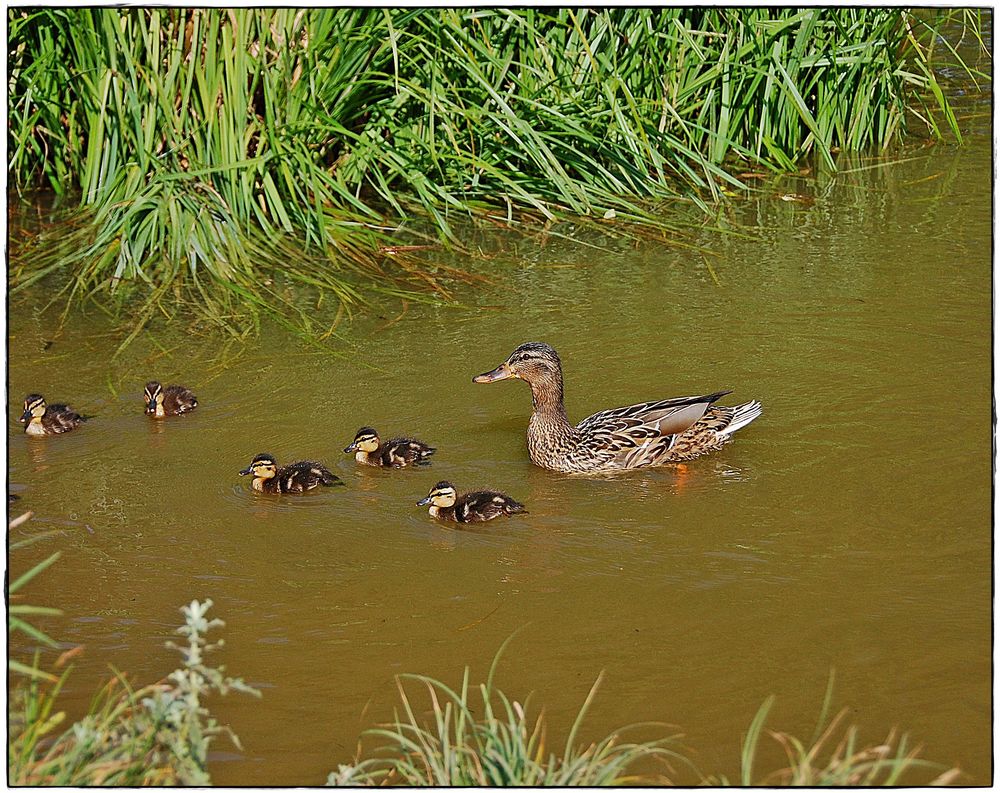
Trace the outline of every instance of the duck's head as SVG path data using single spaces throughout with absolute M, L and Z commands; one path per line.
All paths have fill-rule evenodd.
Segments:
M 277 465 L 272 455 L 266 453 L 262 453 L 255 456 L 247 468 L 238 472 L 240 476 L 252 474 L 255 479 L 269 479 L 274 477 L 277 472 Z
M 539 382 L 547 380 L 561 381 L 561 362 L 557 353 L 550 345 L 540 342 L 530 342 L 521 345 L 514 350 L 505 362 L 493 370 L 473 377 L 473 383 L 487 383 L 510 378 L 517 378 L 532 382 Z
M 163 399 L 163 390 L 161 384 L 155 381 L 151 381 L 146 384 L 144 392 L 144 397 L 146 404 L 146 413 L 150 414 L 155 412 L 158 405 L 162 403 Z
M 344 449 L 345 454 L 359 451 L 369 453 L 376 451 L 379 447 L 380 443 L 380 439 L 376 430 L 370 427 L 362 427 L 357 433 L 352 443 Z
M 457 498 L 457 492 L 453 485 L 446 481 L 441 481 L 434 486 L 426 497 L 417 502 L 416 506 L 425 506 L 430 505 L 441 508 L 448 508 L 455 505 Z
M 23 412 L 19 419 L 19 423 L 27 423 L 34 418 L 41 418 L 44 414 L 46 410 L 46 403 L 44 397 L 38 394 L 30 394 L 25 398 Z

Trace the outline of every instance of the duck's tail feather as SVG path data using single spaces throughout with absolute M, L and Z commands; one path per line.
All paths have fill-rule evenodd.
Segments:
M 724 429 L 716 431 L 721 435 L 730 435 L 753 421 L 761 415 L 763 410 L 762 405 L 759 401 L 754 400 L 735 407 L 732 418 L 728 425 Z

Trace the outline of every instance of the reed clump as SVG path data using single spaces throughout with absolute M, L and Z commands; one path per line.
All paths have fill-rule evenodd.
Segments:
M 502 692 L 493 683 L 499 652 L 483 685 L 471 685 L 468 667 L 457 691 L 436 678 L 406 674 L 397 679 L 401 708 L 391 723 L 369 730 L 363 736 L 376 743 L 370 748 L 359 747 L 355 762 L 341 765 L 326 779 L 329 786 L 620 786 L 624 785 L 669 786 L 679 783 L 674 769 L 684 766 L 684 785 L 733 786 L 725 775 L 705 775 L 685 756 L 679 734 L 641 743 L 623 741 L 620 730 L 586 746 L 575 745 L 576 736 L 601 679 L 594 684 L 572 726 L 564 746 L 548 749 L 544 716 L 529 720 L 526 707 Z M 742 740 L 738 786 L 853 787 L 941 786 L 960 781 L 961 771 L 922 759 L 906 734 L 893 729 L 883 741 L 875 744 L 861 742 L 857 725 L 845 725 L 846 708 L 826 722 L 833 686 L 833 675 L 814 736 L 806 741 L 781 731 L 766 731 L 785 752 L 787 764 L 761 770 L 760 745 L 774 697 L 768 698 L 758 711 Z M 403 681 L 419 682 L 427 695 L 429 710 L 421 717 Z
M 908 735 L 893 728 L 881 742 L 872 744 L 861 740 L 858 726 L 844 723 L 849 709 L 844 708 L 827 722 L 827 717 L 833 690 L 832 674 L 816 730 L 810 739 L 804 740 L 783 731 L 767 730 L 768 734 L 784 751 L 787 764 L 763 771 L 754 771 L 759 764 L 760 743 L 768 715 L 776 698 L 770 697 L 761 705 L 742 740 L 740 786 L 845 787 L 897 787 L 902 785 L 941 786 L 953 784 L 962 777 L 959 769 L 919 758 L 921 747 L 912 745 Z M 727 786 L 731 784 L 725 776 L 705 778 L 704 783 Z
M 887 148 L 915 122 L 936 136 L 961 134 L 933 67 L 952 54 L 939 34 L 957 12 L 879 8 L 739 9 L 351 9 L 11 8 L 9 13 L 9 176 L 18 192 L 40 185 L 72 198 L 74 221 L 17 253 L 11 286 L 14 293 L 53 273 L 67 273 L 64 294 L 72 298 L 119 296 L 139 322 L 189 306 L 222 328 L 253 326 L 262 313 L 310 331 L 318 292 L 348 311 L 382 294 L 420 299 L 441 297 L 450 274 L 401 254 L 403 244 L 457 243 L 456 221 L 487 217 L 499 222 L 578 220 L 608 229 L 630 222 L 671 230 L 658 202 L 679 199 L 708 208 L 746 167 L 783 170 L 814 154 L 832 166 L 836 149 Z
M 402 709 L 392 724 L 370 730 L 365 735 L 383 741 L 368 758 L 341 765 L 327 779 L 328 786 L 529 786 L 616 786 L 632 784 L 666 784 L 667 777 L 635 773 L 634 766 L 641 761 L 658 760 L 669 770 L 669 759 L 682 759 L 671 747 L 675 737 L 640 743 L 623 741 L 619 731 L 588 745 L 576 745 L 576 736 L 601 680 L 595 682 L 578 713 L 564 745 L 551 750 L 546 742 L 546 724 L 543 714 L 530 720 L 527 707 L 500 691 L 492 682 L 500 654 L 496 656 L 485 684 L 471 686 L 468 666 L 458 691 L 433 678 L 408 674 L 397 680 Z M 420 682 L 430 699 L 432 723 L 421 722 L 402 680 Z

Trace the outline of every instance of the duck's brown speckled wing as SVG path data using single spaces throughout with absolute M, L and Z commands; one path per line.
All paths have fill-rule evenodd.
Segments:
M 455 505 L 455 519 L 460 522 L 485 522 L 504 515 L 508 515 L 524 511 L 524 506 L 518 502 L 502 493 L 495 491 L 477 491 L 463 495 Z
M 588 449 L 602 462 L 602 467 L 632 468 L 649 466 L 664 462 L 669 458 L 678 437 L 690 429 L 703 418 L 713 402 L 731 391 L 721 391 L 709 395 L 677 398 L 648 402 L 600 412 L 583 420 L 576 428 L 580 447 Z
M 698 421 L 688 430 L 676 436 L 671 448 L 665 461 L 679 461 L 692 459 L 721 447 L 730 441 L 734 432 L 762 415 L 762 406 L 760 402 L 753 400 L 737 406 L 720 406 L 714 405 L 708 410 L 703 418 Z

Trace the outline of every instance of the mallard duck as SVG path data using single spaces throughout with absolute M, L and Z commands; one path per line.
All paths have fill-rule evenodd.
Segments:
M 194 410 L 198 405 L 198 401 L 194 393 L 189 389 L 180 385 L 172 385 L 165 388 L 158 382 L 152 381 L 145 385 L 144 396 L 146 404 L 145 413 L 156 418 L 178 415 Z
M 18 421 L 26 424 L 25 433 L 29 435 L 38 436 L 54 435 L 72 431 L 90 418 L 77 413 L 66 405 L 59 404 L 47 405 L 44 398 L 38 394 L 29 394 L 24 401 L 24 410 Z
M 301 493 L 320 486 L 344 485 L 343 481 L 318 462 L 308 461 L 294 462 L 279 468 L 271 454 L 263 453 L 255 456 L 247 468 L 238 472 L 240 476 L 253 475 L 252 487 L 255 491 L 266 493 Z
M 501 492 L 489 490 L 476 491 L 459 495 L 453 485 L 445 480 L 436 484 L 425 498 L 417 502 L 417 506 L 429 505 L 429 514 L 437 519 L 462 523 L 485 522 L 498 517 L 525 512 L 523 505 Z
M 417 465 L 430 464 L 428 458 L 437 450 L 415 439 L 398 437 L 381 442 L 377 431 L 370 427 L 362 427 L 357 433 L 352 443 L 344 449 L 345 453 L 355 452 L 355 458 L 358 462 L 368 465 L 385 467 L 400 468 L 413 464 Z
M 692 459 L 721 447 L 731 439 L 732 434 L 761 415 L 762 405 L 755 400 L 733 407 L 712 404 L 731 391 L 721 391 L 706 395 L 653 401 L 599 412 L 586 418 L 574 427 L 568 420 L 563 401 L 563 381 L 560 358 L 549 344 L 532 342 L 521 345 L 496 369 L 473 378 L 474 383 L 487 383 L 510 378 L 524 379 L 532 390 L 533 410 L 527 432 L 527 444 L 531 461 L 544 468 L 571 473 L 608 471 L 645 467 Z

